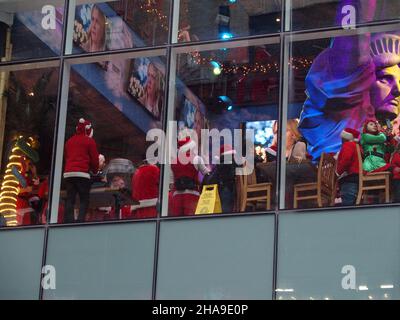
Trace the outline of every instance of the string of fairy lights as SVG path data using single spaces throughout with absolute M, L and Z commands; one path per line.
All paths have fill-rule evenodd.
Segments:
M 156 4 L 151 1 L 147 1 L 144 3 L 142 3 L 139 5 L 141 10 L 145 11 L 148 14 L 150 14 L 154 16 L 159 20 L 161 28 L 162 28 L 166 31 L 168 31 L 168 17 L 160 10 L 156 7 L 155 6 Z
M 218 62 L 221 70 L 218 74 L 222 73 L 225 74 L 235 74 L 240 73 L 244 75 L 247 75 L 251 73 L 262 73 L 279 72 L 279 62 L 273 62 L 262 64 L 256 62 L 254 65 L 237 65 L 233 66 L 224 64 Z M 150 0 L 140 3 L 140 8 L 148 14 L 152 15 L 159 20 L 161 28 L 168 32 L 168 17 L 161 10 L 157 8 L 157 2 Z M 297 71 L 308 70 L 312 63 L 312 59 L 302 58 L 298 58 L 292 57 L 289 63 L 292 69 Z M 200 52 L 192 52 L 190 54 L 194 63 L 198 65 L 208 65 L 216 59 L 203 57 Z M 188 13 L 188 8 L 184 8 L 185 13 Z M 180 29 L 179 35 L 181 35 L 181 31 Z
M 252 65 L 228 65 L 223 63 L 217 62 L 217 59 L 201 57 L 200 53 L 196 52 L 195 54 L 189 53 L 192 57 L 194 63 L 198 65 L 208 65 L 210 64 L 214 66 L 214 74 L 218 75 L 222 73 L 227 74 L 239 74 L 247 75 L 251 73 L 263 73 L 265 74 L 273 72 L 278 73 L 280 66 L 278 62 L 272 62 L 263 64 L 256 62 Z M 289 62 L 289 65 L 292 69 L 297 71 L 304 70 L 308 70 L 312 64 L 312 59 L 302 58 L 298 58 L 292 57 Z

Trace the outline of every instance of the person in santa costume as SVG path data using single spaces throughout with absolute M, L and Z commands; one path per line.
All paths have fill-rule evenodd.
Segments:
M 37 196 L 32 195 L 33 188 L 39 184 L 39 179 L 37 178 L 36 169 L 35 165 L 26 157 L 21 157 L 21 176 L 24 181 L 23 183 L 20 182 L 16 205 L 17 215 L 17 225 L 28 225 L 37 223 L 37 214 L 34 208 L 33 204 L 39 200 Z
M 388 132 L 386 133 L 381 131 L 379 125 L 376 120 L 370 119 L 364 123 L 363 132 L 361 136 L 361 145 L 364 153 L 363 170 L 369 172 L 375 172 L 386 171 L 390 169 L 390 166 L 385 159 L 385 155 L 392 150 L 390 150 L 390 145 L 388 143 L 392 137 Z
M 200 171 L 203 175 L 207 175 L 211 172 L 206 166 L 203 159 L 195 153 L 196 143 L 188 137 L 178 140 L 178 157 L 171 166 L 174 184 L 174 191 L 172 197 L 170 216 L 185 216 L 194 215 L 200 194 L 199 186 L 200 184 L 198 176 Z
M 67 197 L 65 205 L 65 223 L 69 223 L 74 222 L 74 211 L 76 195 L 79 194 L 80 204 L 79 213 L 77 222 L 83 222 L 89 205 L 89 196 L 91 185 L 90 172 L 97 174 L 99 170 L 99 155 L 96 144 L 93 138 L 93 129 L 91 123 L 81 117 L 76 128 L 76 134 L 71 137 L 65 144 L 64 157 L 65 164 L 64 175 L 64 180 L 67 193 Z
M 134 174 L 132 178 L 132 198 L 139 202 L 139 207 L 133 213 L 133 218 L 139 218 L 137 219 L 148 218 L 153 218 L 157 216 L 157 206 L 159 194 L 160 169 L 155 165 L 151 164 L 145 159 L 142 164 L 138 167 Z
M 346 128 L 341 132 L 342 146 L 337 158 L 337 162 L 336 173 L 339 178 L 338 179 L 341 199 L 343 206 L 348 206 L 355 205 L 358 193 L 359 183 L 359 161 L 356 147 L 360 136 L 360 132 L 351 128 Z

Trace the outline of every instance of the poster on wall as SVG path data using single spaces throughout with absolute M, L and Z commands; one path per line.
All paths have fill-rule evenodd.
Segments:
M 122 19 L 118 16 L 107 16 L 102 9 L 101 4 L 84 4 L 76 8 L 74 26 L 73 39 L 74 47 L 79 48 L 85 52 L 93 52 L 131 48 L 134 46 L 133 37 L 133 33 Z
M 159 69 L 162 69 L 160 65 L 148 58 L 138 58 L 131 61 L 131 71 L 129 77 L 127 92 L 141 104 L 142 104 L 147 111 L 151 113 L 152 116 L 159 120 L 161 116 L 161 112 L 164 98 L 165 86 L 164 73 Z
M 200 100 L 192 94 L 187 93 L 187 95 L 182 95 L 181 103 L 179 108 L 180 112 L 179 120 L 178 125 L 178 136 L 182 136 L 186 134 L 185 130 L 190 129 L 195 131 L 197 135 L 198 141 L 200 144 L 201 136 L 201 130 L 207 128 L 207 124 L 204 113 L 202 110 L 204 106 L 202 104 Z

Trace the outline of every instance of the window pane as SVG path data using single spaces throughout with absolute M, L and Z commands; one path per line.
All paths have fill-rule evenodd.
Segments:
M 0 57 L 5 57 L 5 61 L 57 56 L 60 54 L 63 28 L 64 0 L 48 0 L 28 1 L 24 0 L 12 1 L 7 0 L 0 2 Z
M 158 166 L 150 163 L 146 153 L 151 144 L 146 142 L 147 132 L 151 129 L 162 129 L 161 119 L 164 103 L 165 77 L 165 57 L 137 57 L 133 59 L 121 58 L 114 56 L 112 60 L 83 64 L 74 64 L 71 68 L 64 154 L 63 179 L 61 189 L 58 222 L 97 221 L 116 219 L 153 218 L 157 216 L 157 209 L 160 171 Z
M 400 201 L 397 192 L 398 175 L 397 170 L 399 121 L 398 123 L 400 95 L 398 84 L 400 80 L 399 53 L 400 37 L 394 31 L 349 36 L 293 42 L 289 83 L 289 110 L 286 135 L 286 208 L 303 208 L 319 206 L 349 205 L 396 202 Z
M 164 0 L 155 1 L 133 0 L 107 1 L 91 1 L 79 0 L 76 5 L 73 38 L 73 53 L 105 51 L 123 49 L 128 49 L 137 47 L 161 45 L 168 43 L 169 13 L 170 0 Z
M 275 33 L 280 31 L 281 23 L 281 0 L 265 1 L 241 0 L 243 1 L 225 1 L 205 0 L 201 1 L 191 0 L 180 0 L 180 7 L 178 42 L 184 42 L 210 40 L 218 39 L 225 40 L 237 37 Z
M 35 300 L 39 299 L 40 283 L 44 238 L 44 229 L 36 229 L 34 230 L 21 230 L 15 231 L 9 230 L 0 232 L 0 249 L 2 253 L 2 259 L 0 259 L 0 280 L 1 284 L 0 289 L 0 299 L 4 300 L 15 299 L 19 300 L 24 299 Z
M 341 26 L 347 27 L 369 22 L 391 20 L 398 19 L 398 13 L 400 8 L 400 4 L 398 0 L 361 0 L 323 0 L 292 0 L 292 26 L 293 30 L 310 29 L 320 28 L 324 27 Z
M 218 44 L 219 49 L 207 50 L 207 46 L 200 50 L 177 54 L 177 64 L 174 121 L 177 134 L 172 140 L 177 142 L 177 153 L 171 159 L 171 175 L 169 216 L 177 216 L 199 214 L 243 212 L 249 210 L 265 211 L 273 209 L 275 203 L 274 192 L 276 185 L 276 152 L 277 148 L 276 121 L 278 117 L 279 79 L 279 44 L 267 44 L 262 40 L 251 46 L 233 44 L 229 49 Z M 213 196 L 211 203 L 206 198 Z M 200 192 L 204 198 L 198 198 Z M 206 184 L 208 189 L 202 189 Z M 185 150 L 191 154 L 185 154 Z
M 48 194 L 48 182 L 52 164 L 53 144 L 57 98 L 57 90 L 59 69 L 55 67 L 43 68 L 47 63 L 38 68 L 31 65 L 33 69 L 26 69 L 15 71 L 0 71 L 0 103 L 1 115 L 0 122 L 1 174 L 0 210 L 2 221 L 0 225 L 5 226 L 25 225 L 45 223 Z
M 157 299 L 231 300 L 240 299 L 271 299 L 273 270 L 273 238 L 274 216 L 257 217 L 253 216 L 244 218 L 195 220 L 163 222 L 160 229 L 160 244 L 158 266 Z
M 317 300 L 328 299 L 370 299 L 379 300 L 400 298 L 399 280 L 399 250 L 400 236 L 399 231 L 400 217 L 398 208 L 369 209 L 320 212 L 309 214 L 304 214 L 300 217 L 296 214 L 284 214 L 279 217 L 279 233 L 277 299 L 313 299 Z
M 67 299 L 71 300 L 84 299 L 151 299 L 153 278 L 155 234 L 155 223 L 140 223 L 138 224 L 129 224 L 107 225 L 92 227 L 57 228 L 49 230 L 49 237 L 46 264 L 54 267 L 56 272 L 57 280 L 55 289 L 44 290 L 43 297 L 48 300 L 53 299 Z

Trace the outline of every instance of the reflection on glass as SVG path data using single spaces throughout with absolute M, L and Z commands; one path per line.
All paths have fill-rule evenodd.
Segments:
M 293 30 L 310 29 L 337 26 L 338 24 L 351 25 L 359 24 L 372 21 L 381 21 L 398 19 L 398 14 L 400 7 L 399 1 L 395 0 L 339 0 L 327 0 L 325 1 L 315 0 L 295 1 L 291 1 L 292 5 L 291 18 Z M 364 12 L 376 7 L 376 11 L 371 12 L 367 18 Z M 342 13 L 340 18 L 335 17 L 338 12 Z
M 35 58 L 41 58 L 57 56 L 60 55 L 63 26 L 64 0 L 56 0 L 46 1 L 42 0 L 34 1 L 0 1 L 0 58 L 5 57 L 6 60 L 17 60 Z
M 294 87 L 290 91 L 290 116 L 299 119 L 298 130 L 307 146 L 307 168 L 303 168 L 305 161 L 300 161 L 295 165 L 287 163 L 286 193 L 295 197 L 287 196 L 286 208 L 315 206 L 350 205 L 365 203 L 385 203 L 398 200 L 396 188 L 390 188 L 390 184 L 397 185 L 398 131 L 398 124 L 400 96 L 400 38 L 397 31 L 383 33 L 369 34 L 299 42 L 293 44 L 291 60 L 302 62 L 297 66 L 292 63 L 290 84 Z M 374 5 L 364 12 L 366 21 L 373 16 Z M 307 169 L 312 164 L 313 170 Z
M 160 171 L 157 164 L 152 164 L 146 153 L 151 143 L 146 143 L 146 135 L 149 130 L 161 127 L 160 116 L 164 102 L 165 62 L 163 57 L 142 57 L 129 60 L 113 58 L 113 60 L 72 66 L 72 73 L 70 83 L 69 102 L 66 126 L 66 140 L 64 152 L 64 166 L 58 217 L 58 223 L 65 223 L 124 219 L 155 218 L 157 213 Z
M 247 210 L 270 210 L 274 204 L 273 190 L 276 186 L 276 156 L 277 146 L 276 129 L 277 109 L 279 93 L 279 51 L 277 45 L 259 45 L 250 47 L 224 48 L 211 51 L 191 52 L 178 55 L 177 81 L 175 101 L 175 119 L 177 123 L 177 153 L 171 165 L 172 174 L 169 199 L 169 216 L 187 216 L 198 214 L 243 212 Z
M 185 42 L 216 39 L 227 40 L 238 37 L 263 34 L 267 34 L 279 32 L 281 23 L 281 0 L 265 1 L 254 1 L 250 0 L 232 1 L 223 1 L 205 0 L 201 1 L 189 0 L 180 0 L 180 9 L 178 42 Z
M 57 95 L 58 69 L 53 68 L 9 72 L 0 72 L 0 95 L 5 98 L 0 99 L 1 119 L 1 171 L 0 182 L 1 186 L 0 201 L 0 226 L 15 226 L 45 223 L 48 197 L 48 182 L 51 166 Z
M 136 0 L 121 0 L 119 1 L 103 1 L 98 3 L 94 3 L 89 1 L 81 1 L 76 5 L 73 38 L 74 52 L 93 52 L 133 48 L 136 47 L 160 45 L 167 43 L 168 30 L 169 0 L 152 1 Z

